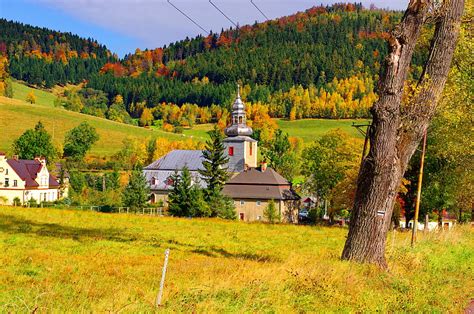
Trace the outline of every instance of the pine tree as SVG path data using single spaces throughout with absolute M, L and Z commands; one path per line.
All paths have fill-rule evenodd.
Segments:
M 124 206 L 126 206 L 136 210 L 137 209 L 146 206 L 149 196 L 149 188 L 147 184 L 146 180 L 141 171 L 137 169 L 133 170 L 129 180 L 129 182 L 125 189 L 123 193 L 123 202 Z
M 179 175 L 176 171 L 170 178 L 173 182 L 171 191 L 168 196 L 169 211 L 173 216 L 184 217 L 209 217 L 211 214 L 209 207 L 204 200 L 202 191 L 197 184 L 193 184 L 191 174 L 188 168 L 184 167 Z
M 204 169 L 199 171 L 199 173 L 207 184 L 207 187 L 205 192 L 207 201 L 214 195 L 218 195 L 220 194 L 225 183 L 228 178 L 227 168 L 224 166 L 228 163 L 228 159 L 225 154 L 225 147 L 223 143 L 223 135 L 215 126 L 214 129 L 208 133 L 211 139 L 206 142 L 206 147 L 202 153 L 204 158 L 203 165 Z
M 264 218 L 270 223 L 272 223 L 279 222 L 281 218 L 279 213 L 277 211 L 274 200 L 270 200 L 267 206 L 264 211 Z

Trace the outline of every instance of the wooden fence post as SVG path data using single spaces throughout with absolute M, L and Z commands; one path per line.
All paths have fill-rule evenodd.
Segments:
M 165 279 L 166 272 L 167 268 L 169 253 L 170 253 L 170 249 L 166 249 L 165 254 L 164 264 L 163 266 L 162 275 L 160 283 L 160 287 L 158 295 L 156 301 L 156 307 L 159 307 L 161 304 L 163 291 Z

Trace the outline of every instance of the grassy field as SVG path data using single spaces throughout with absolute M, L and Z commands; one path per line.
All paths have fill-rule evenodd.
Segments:
M 32 209 L 0 207 L 0 312 L 152 312 L 159 285 L 164 250 L 169 247 L 171 251 L 166 280 L 162 312 L 276 312 L 280 313 L 329 312 L 460 312 L 467 306 L 474 290 L 474 231 L 468 228 L 459 228 L 454 231 L 422 235 L 415 249 L 409 247 L 409 233 L 390 233 L 388 240 L 388 260 L 391 272 L 385 272 L 371 266 L 339 261 L 347 229 L 285 225 L 250 224 L 209 219 L 182 219 L 50 209 Z
M 49 92 L 37 89 L 30 88 L 24 84 L 14 81 L 13 84 L 13 92 L 14 90 L 13 98 L 18 100 L 25 101 L 28 94 L 32 91 L 35 95 L 37 97 L 36 104 L 39 105 L 53 107 L 56 96 Z
M 367 122 L 367 120 L 349 120 L 351 119 L 343 120 L 319 119 L 307 119 L 292 121 L 280 119 L 277 119 L 278 127 L 291 136 L 301 137 L 305 143 L 309 143 L 319 138 L 330 130 L 338 128 L 357 138 L 364 138 L 351 123 L 363 124 Z M 213 126 L 212 124 L 195 125 L 192 129 L 185 129 L 183 134 L 201 139 L 207 139 L 207 131 L 211 130 Z
M 45 103 L 32 105 L 21 100 L 0 97 L 0 151 L 10 151 L 12 142 L 21 135 L 26 130 L 33 127 L 40 119 L 53 137 L 56 144 L 63 144 L 65 133 L 85 120 L 97 129 L 100 137 L 99 141 L 92 147 L 91 153 L 97 155 L 111 155 L 118 151 L 122 146 L 123 140 L 129 137 L 145 140 L 152 137 L 165 137 L 170 139 L 181 140 L 183 136 L 156 130 L 151 130 L 114 122 L 109 120 L 73 112 L 47 105 L 47 97 L 44 98 Z

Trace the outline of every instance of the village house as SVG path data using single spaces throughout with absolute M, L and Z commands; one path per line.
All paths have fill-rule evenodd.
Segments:
M 21 160 L 16 157 L 7 160 L 5 153 L 0 153 L 0 202 L 13 205 L 15 200 L 19 200 L 20 204 L 25 204 L 34 199 L 37 203 L 44 202 L 52 202 L 57 200 L 61 197 L 60 192 L 60 185 L 58 181 L 48 170 L 46 166 L 46 160 L 43 158 L 36 158 L 33 160 Z
M 226 154 L 229 160 L 226 166 L 228 170 L 230 178 L 224 187 L 223 193 L 233 199 L 239 219 L 246 221 L 264 220 L 264 210 L 270 200 L 274 200 L 277 209 L 283 221 L 297 223 L 297 205 L 300 198 L 294 191 L 290 183 L 274 170 L 264 164 L 257 168 L 258 142 L 250 137 L 254 131 L 246 124 L 246 117 L 245 106 L 238 91 L 237 97 L 233 104 L 231 124 L 225 130 L 226 137 L 223 141 Z M 185 166 L 190 170 L 193 184 L 197 184 L 205 189 L 205 183 L 200 176 L 198 170 L 203 169 L 202 162 L 204 161 L 201 150 L 175 150 L 160 158 L 144 168 L 143 172 L 151 191 L 151 203 L 162 201 L 166 204 L 168 194 L 173 186 L 170 177 L 175 172 L 179 173 Z

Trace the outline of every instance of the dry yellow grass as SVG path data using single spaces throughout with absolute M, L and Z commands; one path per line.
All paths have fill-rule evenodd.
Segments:
M 160 278 L 164 249 L 170 248 L 171 252 L 165 288 L 163 312 L 275 312 L 283 313 L 304 312 L 462 312 L 474 290 L 474 232 L 468 227 L 438 234 L 422 235 L 416 249 L 409 248 L 409 233 L 390 234 L 388 241 L 388 259 L 391 271 L 386 273 L 368 265 L 360 265 L 339 260 L 347 229 L 284 225 L 249 224 L 211 219 L 179 219 L 52 209 L 33 209 L 0 207 L 0 312 L 84 312 L 152 312 Z

